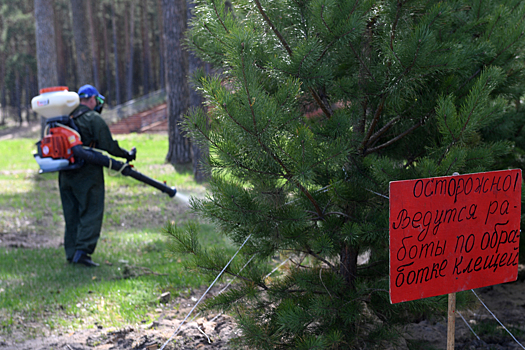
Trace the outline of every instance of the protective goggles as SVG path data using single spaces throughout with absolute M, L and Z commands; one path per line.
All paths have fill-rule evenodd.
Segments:
M 97 105 L 103 105 L 105 101 L 104 99 L 98 96 L 95 96 L 96 102 L 97 100 Z

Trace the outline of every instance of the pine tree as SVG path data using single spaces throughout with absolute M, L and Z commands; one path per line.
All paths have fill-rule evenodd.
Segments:
M 224 3 L 212 0 L 198 0 L 188 42 L 203 59 L 222 69 L 216 76 L 195 75 L 194 79 L 208 102 L 208 113 L 196 110 L 186 118 L 186 127 L 195 140 L 210 147 L 208 162 L 213 174 L 207 199 L 192 201 L 192 208 L 210 220 L 238 246 L 247 242 L 226 273 L 237 278 L 235 286 L 208 302 L 206 306 L 234 313 L 243 333 L 238 343 L 257 349 L 317 349 L 381 347 L 383 339 L 393 339 L 395 325 L 419 310 L 443 310 L 443 297 L 390 305 L 388 290 L 388 190 L 389 181 L 493 170 L 513 150 L 511 141 L 489 134 L 513 119 L 512 133 L 524 125 L 517 117 L 516 103 L 523 94 L 523 56 L 525 3 L 520 0 L 498 1 L 430 1 L 236 0 Z M 196 239 L 196 228 L 171 226 L 166 229 L 177 251 L 193 254 L 190 266 L 214 276 L 225 266 L 230 254 L 202 246 Z M 290 259 L 280 273 L 267 277 L 277 259 Z M 369 259 L 358 264 L 358 255 L 368 253 Z

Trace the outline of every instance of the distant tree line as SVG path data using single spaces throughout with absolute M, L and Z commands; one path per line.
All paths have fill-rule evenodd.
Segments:
M 72 0 L 46 0 L 42 7 L 46 11 L 52 11 L 55 38 L 53 44 L 48 41 L 52 39 L 44 33 L 35 35 L 35 4 L 39 4 L 34 0 L 0 0 L 0 102 L 2 110 L 0 123 L 5 123 L 8 108 L 17 120 L 22 121 L 23 110 L 28 110 L 32 96 L 38 95 L 37 55 L 36 51 L 37 45 L 56 46 L 56 84 L 67 86 L 73 90 L 86 83 L 94 84 L 106 98 L 108 105 L 113 106 L 164 87 L 165 83 L 165 75 L 163 49 L 162 0 L 102 0 L 98 1 Z

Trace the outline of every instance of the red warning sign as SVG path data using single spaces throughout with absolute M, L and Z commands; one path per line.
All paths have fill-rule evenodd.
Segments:
M 395 303 L 413 300 L 513 281 L 517 279 L 519 248 L 521 207 L 521 187 L 522 179 L 521 170 L 512 170 L 443 177 L 390 182 L 390 293 L 391 303 Z

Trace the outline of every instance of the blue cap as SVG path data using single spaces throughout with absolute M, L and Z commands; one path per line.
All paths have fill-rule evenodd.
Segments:
M 87 84 L 83 86 L 78 90 L 78 94 L 80 98 L 88 98 L 92 96 L 96 96 L 104 100 L 106 98 L 100 94 L 96 88 L 91 85 Z

